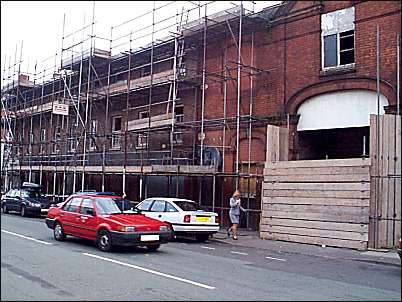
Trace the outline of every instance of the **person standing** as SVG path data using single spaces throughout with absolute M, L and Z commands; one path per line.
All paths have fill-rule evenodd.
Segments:
M 235 190 L 230 200 L 230 208 L 229 215 L 232 225 L 227 231 L 227 234 L 229 238 L 230 236 L 230 232 L 234 233 L 233 234 L 233 239 L 237 241 L 237 228 L 239 223 L 240 211 L 246 212 L 246 211 L 241 205 L 240 194 L 240 190 Z

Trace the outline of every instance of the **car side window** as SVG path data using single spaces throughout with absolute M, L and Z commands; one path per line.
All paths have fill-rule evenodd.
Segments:
M 178 212 L 178 211 L 170 202 L 166 202 L 166 212 Z
M 71 203 L 72 199 L 70 200 L 65 204 L 64 205 L 62 208 L 62 210 L 66 211 L 67 209 Z
M 155 200 L 155 201 L 152 206 L 150 211 L 155 212 L 164 212 L 165 210 L 165 204 L 166 202 L 162 200 Z
M 80 213 L 82 214 L 89 215 L 88 213 L 89 211 L 87 210 L 92 210 L 93 212 L 93 203 L 91 199 L 84 199 L 81 204 L 80 209 Z
M 13 190 L 13 189 L 9 191 L 6 195 L 8 197 L 13 197 L 15 190 Z
M 65 211 L 73 212 L 77 212 L 78 209 L 81 202 L 81 198 L 73 198 L 65 208 Z
M 142 211 L 149 211 L 149 209 L 153 201 L 153 199 L 147 199 L 143 201 L 137 206 L 137 208 Z

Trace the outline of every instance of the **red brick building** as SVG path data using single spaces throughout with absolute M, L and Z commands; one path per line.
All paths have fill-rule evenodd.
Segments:
M 81 165 L 85 146 L 86 153 L 85 188 L 126 193 L 134 201 L 157 194 L 177 195 L 194 199 L 221 212 L 226 225 L 227 200 L 238 183 L 248 207 L 254 210 L 244 226 L 258 228 L 262 168 L 266 159 L 267 125 L 271 124 L 289 128 L 289 160 L 362 157 L 370 153 L 368 118 L 370 113 L 397 113 L 397 40 L 401 27 L 401 3 L 397 1 L 285 1 L 278 5 L 270 7 L 252 15 L 239 7 L 182 25 L 182 35 L 133 52 L 118 55 L 94 50 L 85 58 L 82 73 L 78 58 L 61 66 L 73 71 L 69 84 L 59 79 L 23 91 L 27 99 L 11 102 L 14 111 L 25 110 L 29 115 L 17 117 L 16 138 L 22 138 L 13 150 L 19 154 L 19 162 L 14 168 L 24 180 L 30 178 L 45 183 L 50 194 L 68 194 L 80 187 L 82 170 L 72 172 L 74 166 Z M 71 121 L 78 120 L 65 88 L 68 84 L 73 96 L 83 95 L 81 112 L 84 117 L 86 99 L 89 99 L 89 119 L 84 128 Z M 52 115 L 50 103 L 55 99 L 70 105 L 70 125 L 65 117 Z M 1 92 L 15 92 L 20 86 L 13 86 Z M 178 85 L 176 97 L 172 92 L 173 83 Z M 80 72 L 89 80 L 78 81 Z M 96 72 L 88 71 L 88 59 Z M 377 49 L 377 27 L 380 45 Z M 377 66 L 380 70 L 377 84 Z

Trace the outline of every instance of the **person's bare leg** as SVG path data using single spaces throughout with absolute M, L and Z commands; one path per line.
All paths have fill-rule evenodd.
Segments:
M 237 240 L 237 228 L 238 224 L 233 224 L 232 229 L 233 234 L 233 238 L 236 238 Z

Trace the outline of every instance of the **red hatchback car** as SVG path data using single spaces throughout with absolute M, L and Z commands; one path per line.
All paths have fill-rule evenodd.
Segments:
M 142 214 L 134 208 L 128 210 L 120 209 L 118 204 L 125 200 L 120 197 L 111 195 L 107 195 L 100 192 L 92 192 L 90 193 L 77 193 L 70 196 L 67 200 L 56 207 L 51 207 L 47 213 L 46 223 L 49 228 L 54 230 L 54 238 L 59 241 L 64 241 L 67 235 L 89 239 L 95 241 L 99 249 L 103 251 L 110 251 L 114 245 L 146 246 L 149 250 L 154 251 L 158 249 L 162 243 L 166 243 L 172 239 L 172 230 L 168 224 L 155 219 L 149 218 Z

